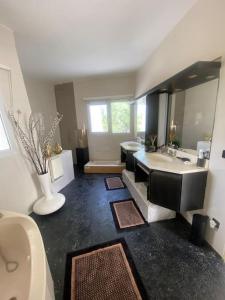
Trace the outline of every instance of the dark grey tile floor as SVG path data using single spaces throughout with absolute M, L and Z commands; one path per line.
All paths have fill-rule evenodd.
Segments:
M 136 266 L 150 299 L 202 299 L 219 300 L 225 299 L 225 266 L 221 258 L 207 245 L 202 248 L 193 245 L 188 241 L 190 226 L 184 221 L 177 219 L 153 223 L 148 227 L 126 232 L 118 233 L 115 228 L 109 204 L 111 201 L 125 199 L 130 197 L 127 189 L 112 191 L 106 191 L 104 184 L 104 175 L 90 175 L 78 174 L 77 178 L 61 191 L 67 198 L 65 206 L 60 211 L 48 216 L 42 216 L 32 215 L 39 227 L 42 234 L 49 263 L 55 285 L 56 300 L 61 300 L 63 291 L 66 253 L 122 237 L 126 240 Z

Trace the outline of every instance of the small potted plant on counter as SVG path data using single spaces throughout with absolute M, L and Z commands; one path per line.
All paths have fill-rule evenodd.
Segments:
M 155 134 L 151 134 L 147 139 L 146 137 L 145 144 L 145 151 L 148 152 L 155 152 L 157 148 L 156 143 L 157 139 L 157 135 Z

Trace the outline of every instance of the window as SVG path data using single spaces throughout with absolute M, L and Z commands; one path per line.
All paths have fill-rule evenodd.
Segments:
M 130 104 L 127 102 L 112 102 L 111 105 L 111 113 L 112 129 L 112 133 L 130 133 Z
M 2 120 L 1 113 L 0 116 L 0 151 L 9 150 L 10 148 L 9 142 L 7 136 L 4 125 Z
M 136 105 L 136 129 L 137 133 L 145 132 L 146 116 L 146 97 L 141 97 L 143 98 L 138 99 Z
M 0 158 L 6 154 L 7 155 L 13 151 L 10 151 L 14 148 L 12 131 L 11 128 L 9 120 L 8 120 L 6 108 L 8 107 L 12 107 L 12 93 L 11 86 L 12 88 L 11 81 L 11 74 L 9 69 L 6 69 L 0 66 Z
M 89 104 L 90 122 L 91 132 L 96 132 L 94 133 L 100 132 L 98 133 L 108 132 L 108 122 L 107 109 L 107 105 L 105 104 L 91 104 L 90 106 Z
M 95 101 L 91 101 L 88 106 L 89 106 L 89 125 L 91 133 L 102 133 L 125 134 L 129 134 L 131 131 L 131 106 L 128 100 L 107 100 L 102 102 Z

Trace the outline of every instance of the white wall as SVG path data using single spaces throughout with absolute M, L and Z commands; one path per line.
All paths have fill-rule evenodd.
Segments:
M 35 181 L 35 176 L 33 177 L 32 173 L 29 169 L 18 149 L 16 149 L 10 156 L 0 157 L 0 208 L 25 213 L 29 212 L 32 204 L 38 197 Z M 5 27 L 0 25 L 0 65 L 4 65 L 11 70 L 12 84 L 13 102 L 15 110 L 19 109 L 28 116 L 30 112 L 30 107 L 18 58 L 15 46 L 15 43 L 13 33 Z
M 52 117 L 53 119 L 56 115 L 57 111 L 56 106 L 56 102 L 54 90 L 54 85 L 50 82 L 43 81 L 29 77 L 28 75 L 24 74 L 24 79 L 27 92 L 31 109 L 33 113 L 39 113 L 39 112 L 43 114 L 45 120 L 46 128 L 49 129 L 51 125 Z M 54 139 L 54 141 L 59 143 L 61 142 L 59 128 L 57 128 L 56 135 Z
M 87 102 L 83 99 L 92 98 L 98 98 L 121 96 L 134 95 L 135 89 L 135 74 L 129 74 L 127 75 L 117 75 L 84 79 L 74 81 L 75 103 L 76 107 L 77 121 L 78 128 L 81 129 L 85 123 L 87 129 L 88 126 L 87 109 Z M 120 142 L 127 140 L 131 140 L 135 137 L 132 135 L 95 135 L 89 134 L 88 141 L 89 139 L 89 152 L 91 160 L 116 160 L 120 159 Z
M 225 120 L 224 116 L 225 108 L 225 22 L 224 14 L 225 10 L 225 0 L 219 0 L 215 1 L 209 0 L 200 0 L 165 39 L 158 48 L 139 71 L 137 78 L 136 94 L 139 95 L 185 68 L 197 61 L 202 60 L 213 60 L 218 57 L 222 56 L 222 65 L 215 122 L 210 163 L 210 168 L 207 185 L 207 192 L 205 202 L 205 211 L 209 216 L 214 217 L 220 221 L 220 229 L 216 232 L 209 230 L 207 239 L 215 249 L 222 255 L 224 254 L 225 238 L 225 200 L 224 202 L 225 188 L 224 182 L 225 174 L 225 160 L 221 158 L 222 150 L 225 149 Z M 190 214 L 187 215 L 190 221 Z

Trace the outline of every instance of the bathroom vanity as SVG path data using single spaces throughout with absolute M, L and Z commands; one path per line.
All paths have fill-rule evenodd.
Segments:
M 135 182 L 146 182 L 147 186 L 147 198 L 150 202 L 177 212 L 181 212 L 200 209 L 203 208 L 204 199 L 207 177 L 207 168 L 197 167 L 195 162 L 189 162 L 189 164 L 184 163 L 182 160 L 176 157 L 172 157 L 167 154 L 155 153 L 148 153 L 143 150 L 134 153 L 135 161 Z
M 149 222 L 168 219 L 174 217 L 176 212 L 180 213 L 202 209 L 204 205 L 204 200 L 210 155 L 219 80 L 221 61 L 199 61 L 166 80 L 153 87 L 143 95 L 136 100 L 145 98 L 146 104 L 145 145 L 150 146 L 152 150 L 156 149 L 163 150 L 159 152 L 148 153 L 142 148 L 136 152 L 121 145 L 121 159 L 126 161 L 126 170 L 123 171 L 123 179 L 145 218 Z M 169 149 L 170 154 L 163 152 L 164 145 L 170 145 L 172 149 Z M 204 167 L 198 167 L 196 163 L 199 155 L 199 164 Z M 180 158 L 187 159 L 185 162 Z
M 203 208 L 205 191 L 208 171 L 207 164 L 205 168 L 197 167 L 196 164 L 197 157 L 188 153 L 177 151 L 177 155 L 180 157 L 188 157 L 192 161 L 188 164 L 184 163 L 182 160 L 176 157 L 172 157 L 165 153 L 153 152 L 155 153 L 148 153 L 143 149 L 133 153 L 134 163 L 134 172 L 127 170 L 128 169 L 122 171 L 123 180 L 137 204 L 147 222 L 152 222 L 174 218 L 176 217 L 177 212 L 181 213 L 187 211 L 199 209 Z
M 128 141 L 129 142 L 124 142 L 120 144 L 121 150 L 121 163 L 125 163 L 126 167 L 127 170 L 130 171 L 134 172 L 135 168 L 135 162 L 133 154 L 141 149 L 143 149 L 144 146 L 138 142 Z

